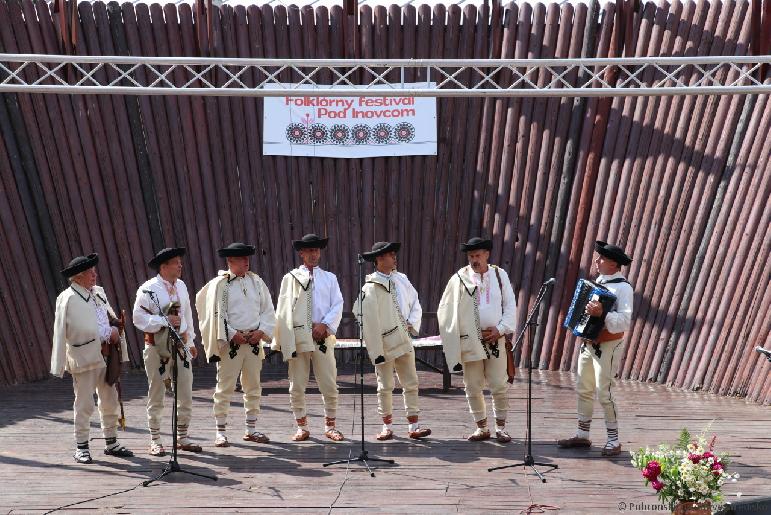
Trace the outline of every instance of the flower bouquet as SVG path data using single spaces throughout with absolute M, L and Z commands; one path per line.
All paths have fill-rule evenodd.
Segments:
M 739 478 L 739 474 L 729 474 L 726 469 L 730 462 L 726 454 L 716 455 L 713 451 L 715 436 L 708 443 L 703 433 L 694 441 L 687 429 L 683 429 L 676 446 L 662 445 L 656 450 L 648 448 L 632 453 L 632 464 L 641 471 L 646 483 L 654 489 L 662 503 L 666 503 L 674 513 L 711 513 L 711 503 L 720 504 L 724 498 L 720 488 L 727 482 L 734 482 Z

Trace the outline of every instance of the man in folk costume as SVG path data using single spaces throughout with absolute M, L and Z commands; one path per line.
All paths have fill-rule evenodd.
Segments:
M 391 275 L 397 287 L 397 301 L 403 317 L 407 324 L 408 331 L 412 337 L 418 337 L 422 320 L 422 309 L 417 291 L 409 280 L 406 274 L 398 271 L 395 266 Z
M 51 365 L 51 374 L 61 378 L 66 370 L 72 375 L 75 398 L 73 406 L 74 411 L 75 461 L 84 464 L 92 462 L 89 446 L 90 420 L 94 410 L 93 393 L 97 393 L 101 426 L 106 443 L 104 453 L 111 456 L 130 457 L 134 454 L 117 441 L 117 430 L 120 413 L 119 396 L 115 385 L 110 386 L 106 381 L 106 366 L 105 357 L 109 352 L 108 345 L 120 346 L 121 361 L 128 361 L 127 346 L 118 329 L 119 324 L 102 287 L 96 286 L 98 254 L 75 257 L 61 273 L 70 281 L 70 286 L 57 297 L 56 302 Z
M 272 348 L 281 351 L 284 359 L 288 364 L 290 404 L 297 424 L 297 431 L 292 437 L 292 441 L 306 441 L 310 435 L 308 428 L 305 392 L 309 378 L 311 365 L 324 403 L 325 421 L 324 435 L 332 441 L 344 441 L 344 436 L 335 426 L 338 397 L 337 373 L 334 349 L 336 341 L 335 334 L 342 318 L 343 300 L 337 278 L 334 274 L 318 267 L 322 249 L 326 248 L 329 239 L 310 234 L 292 242 L 303 264 L 285 275 L 282 280 L 276 314 L 276 329 Z
M 511 438 L 505 428 L 507 413 L 509 407 L 505 342 L 505 335 L 515 332 L 516 299 L 507 273 L 502 269 L 488 263 L 492 241 L 473 236 L 467 243 L 461 245 L 461 250 L 466 253 L 469 265 L 462 268 L 451 277 L 442 296 L 437 313 L 441 338 L 448 367 L 455 371 L 462 370 L 465 389 L 470 411 L 476 423 L 476 430 L 467 438 L 471 441 L 482 441 L 490 438 L 484 392 L 485 384 L 490 389 L 493 403 L 493 413 L 496 423 L 496 440 L 502 443 L 510 442 Z
M 358 317 L 361 312 L 363 328 L 363 336 L 370 359 L 374 362 L 377 382 L 378 411 L 384 421 L 382 430 L 376 437 L 379 441 L 393 439 L 392 423 L 394 378 L 395 371 L 402 387 L 404 402 L 408 423 L 408 436 L 414 440 L 429 436 L 432 431 L 428 428 L 421 428 L 419 423 L 418 390 L 418 380 L 415 361 L 415 356 L 408 324 L 403 315 L 402 308 L 399 304 L 398 286 L 393 275 L 400 243 L 396 242 L 376 242 L 370 251 L 362 254 L 364 259 L 375 263 L 376 271 L 366 277 L 362 291 L 354 306 L 354 314 Z
M 587 448 L 591 447 L 590 430 L 595 396 L 597 396 L 604 412 L 607 434 L 607 442 L 602 451 L 602 456 L 615 456 L 620 454 L 621 446 L 618 435 L 617 409 L 613 392 L 615 372 L 624 350 L 624 333 L 630 328 L 634 294 L 632 287 L 621 272 L 621 267 L 631 265 L 632 259 L 620 247 L 596 240 L 593 269 L 598 275 L 595 281 L 616 295 L 615 304 L 605 316 L 605 326 L 595 341 L 582 339 L 581 349 L 578 360 L 576 391 L 578 395 L 578 428 L 574 436 L 557 441 L 560 448 Z M 586 311 L 590 316 L 602 316 L 603 310 L 601 303 L 597 301 L 592 301 L 587 304 Z
M 196 294 L 196 303 L 202 340 L 208 361 L 217 363 L 217 384 L 213 398 L 216 426 L 215 447 L 229 447 L 226 431 L 227 420 L 230 402 L 239 374 L 242 386 L 246 421 L 246 428 L 243 440 L 266 444 L 270 440 L 266 435 L 256 430 L 256 420 L 260 410 L 261 389 L 260 374 L 265 354 L 261 343 L 272 340 L 275 324 L 275 314 L 270 293 L 264 281 L 255 273 L 250 271 L 249 257 L 255 254 L 255 246 L 240 243 L 233 243 L 217 251 L 219 255 L 227 260 L 228 269 L 221 271 Z
M 165 379 L 171 375 L 173 365 L 169 362 L 175 355 L 177 370 L 177 397 L 178 401 L 177 448 L 186 451 L 201 452 L 201 447 L 193 443 L 187 435 L 192 413 L 192 394 L 193 374 L 189 359 L 195 359 L 197 352 L 194 342 L 195 335 L 192 311 L 188 290 L 181 278 L 185 247 L 161 249 L 149 262 L 148 266 L 158 274 L 141 285 L 137 291 L 133 312 L 133 324 L 144 333 L 145 345 L 143 355 L 148 384 L 147 416 L 151 440 L 148 452 L 154 456 L 165 456 L 165 450 L 161 441 L 160 432 L 165 392 Z M 183 341 L 181 345 L 175 342 L 162 315 L 166 316 Z

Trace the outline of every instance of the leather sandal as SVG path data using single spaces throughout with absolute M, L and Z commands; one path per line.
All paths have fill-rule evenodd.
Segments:
M 249 441 L 259 443 L 269 443 L 270 439 L 264 434 L 260 432 L 255 432 L 248 434 L 243 435 L 243 441 Z
M 557 443 L 558 447 L 563 448 L 587 448 L 591 447 L 591 440 L 586 438 L 582 438 L 577 436 L 570 437 L 572 438 L 558 440 Z
M 428 428 L 420 428 L 414 431 L 409 431 L 408 434 L 409 438 L 414 439 L 421 439 L 431 435 L 432 431 Z
M 149 453 L 151 456 L 162 457 L 166 455 L 165 449 L 161 443 L 157 442 L 151 442 L 149 449 Z
M 176 449 L 191 452 L 198 453 L 202 452 L 202 448 L 198 445 L 191 442 L 185 443 L 178 443 Z
M 345 440 L 345 438 L 343 434 L 336 428 L 333 428 L 328 430 L 324 433 L 327 438 L 333 441 L 337 442 Z
M 606 445 L 602 450 L 601 455 L 606 457 L 610 457 L 619 455 L 621 452 L 621 444 L 620 444 L 616 446 L 610 446 L 606 444 Z
M 229 442 L 226 436 L 224 435 L 219 435 L 215 437 L 215 447 L 229 447 Z
M 489 429 L 485 428 L 477 428 L 474 433 L 473 433 L 466 438 L 470 441 L 482 441 L 490 439 L 491 435 Z
M 296 442 L 305 441 L 310 437 L 310 433 L 308 430 L 298 427 L 296 432 L 291 438 L 291 440 Z
M 379 433 L 376 435 L 376 439 L 380 441 L 392 440 L 394 436 L 392 430 L 388 429 L 389 430 L 384 430 Z
M 76 449 L 76 450 L 73 456 L 76 462 L 80 464 L 89 464 L 93 462 L 89 449 Z
M 121 445 L 116 446 L 118 447 L 110 448 L 104 448 L 104 454 L 109 456 L 124 457 L 132 457 L 134 456 L 133 452 Z
M 504 430 L 496 430 L 496 441 L 499 443 L 507 443 L 511 442 L 512 439 L 510 435 Z

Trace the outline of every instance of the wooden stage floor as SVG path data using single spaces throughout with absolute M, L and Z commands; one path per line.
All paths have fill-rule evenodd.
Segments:
M 708 394 L 677 391 L 658 385 L 622 382 L 618 385 L 622 455 L 611 460 L 599 456 L 605 430 L 599 417 L 592 430 L 596 446 L 587 452 L 559 450 L 553 440 L 572 434 L 575 425 L 573 379 L 570 373 L 534 372 L 533 453 L 538 461 L 559 464 L 559 469 L 548 473 L 546 485 L 522 467 L 488 473 L 487 468 L 521 460 L 524 448 L 526 383 L 521 374 L 510 390 L 509 430 L 516 440 L 506 446 L 491 441 L 472 443 L 463 438 L 473 429 L 459 377 L 453 377 L 453 388 L 443 394 L 440 375 L 421 371 L 421 418 L 435 433 L 426 441 L 416 443 L 405 438 L 406 424 L 401 409 L 395 413 L 397 439 L 383 444 L 372 438 L 379 428 L 374 387 L 365 392 L 366 444 L 371 455 L 395 459 L 398 464 L 379 466 L 373 479 L 360 464 L 324 468 L 321 463 L 358 455 L 359 443 L 350 427 L 359 410 L 352 368 L 340 374 L 341 393 L 338 424 L 349 439 L 338 444 L 321 439 L 321 400 L 316 389 L 309 390 L 311 441 L 292 443 L 293 422 L 289 407 L 286 376 L 279 371 L 263 373 L 264 394 L 258 428 L 269 435 L 273 442 L 263 445 L 242 442 L 242 398 L 236 393 L 230 415 L 231 448 L 215 449 L 211 398 L 215 381 L 214 368 L 196 369 L 192 437 L 205 448 L 200 455 L 180 454 L 180 466 L 191 471 L 217 474 L 217 482 L 180 474 L 145 488 L 140 482 L 160 472 L 168 459 L 148 456 L 144 399 L 146 380 L 141 371 L 133 371 L 123 379 L 128 428 L 118 436 L 137 456 L 127 460 L 103 456 L 101 441 L 92 441 L 93 465 L 77 465 L 72 458 L 72 394 L 70 378 L 3 388 L 0 406 L 0 513 L 42 513 L 70 504 L 63 512 L 122 513 L 283 512 L 482 513 L 493 512 L 516 513 L 533 503 L 557 506 L 561 513 L 618 513 L 621 505 L 629 512 L 663 513 L 652 490 L 644 488 L 639 472 L 630 465 L 628 450 L 675 439 L 683 425 L 697 432 L 712 422 L 712 432 L 718 434 L 718 449 L 731 451 L 740 481 L 725 488 L 730 497 L 741 491 L 744 499 L 771 494 L 771 437 L 769 408 Z M 101 436 L 96 417 L 92 421 L 92 436 Z M 374 384 L 374 373 L 368 372 L 365 381 Z M 167 428 L 163 440 L 171 447 Z M 398 396 L 394 406 L 402 407 Z M 598 405 L 594 416 L 601 417 Z

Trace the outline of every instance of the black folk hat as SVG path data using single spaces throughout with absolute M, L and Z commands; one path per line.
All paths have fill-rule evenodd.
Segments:
M 368 261 L 374 261 L 376 257 L 392 251 L 398 252 L 401 246 L 401 242 L 377 242 L 372 246 L 372 250 L 369 252 L 363 252 L 362 255 L 363 258 Z
M 295 250 L 307 249 L 311 249 L 315 248 L 322 249 L 326 248 L 328 242 L 328 238 L 322 238 L 315 234 L 306 234 L 299 240 L 293 240 L 293 246 Z
M 67 267 L 61 270 L 61 273 L 64 277 L 69 278 L 76 275 L 97 265 L 99 259 L 98 254 L 94 253 L 87 256 L 78 256 L 71 260 Z
M 255 254 L 256 250 L 254 246 L 238 242 L 236 242 L 218 250 L 218 255 L 225 258 L 228 257 L 234 257 L 251 256 Z
M 468 252 L 481 249 L 490 251 L 492 248 L 492 240 L 488 239 L 484 239 L 480 237 L 472 237 L 465 243 L 461 243 L 460 248 L 462 252 Z
M 597 240 L 594 247 L 596 252 L 601 255 L 618 263 L 619 265 L 624 266 L 631 264 L 632 258 L 625 253 L 623 249 L 615 245 L 611 245 L 603 241 Z
M 161 250 L 148 262 L 148 266 L 153 269 L 158 270 L 162 264 L 176 257 L 185 255 L 186 251 L 186 247 L 173 247 L 169 248 L 165 248 Z

